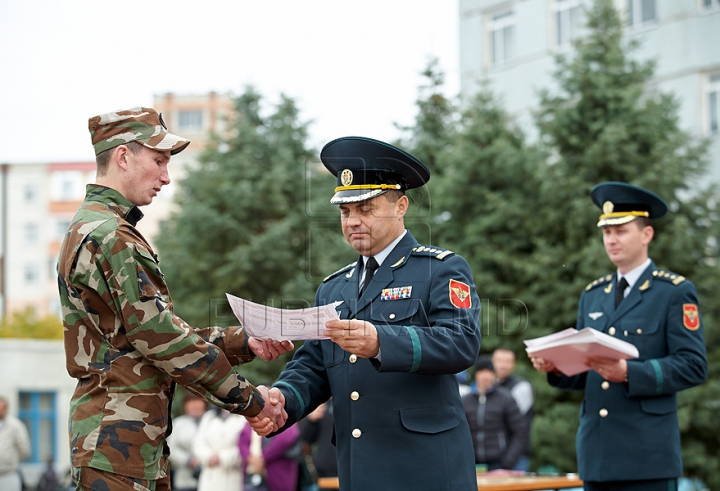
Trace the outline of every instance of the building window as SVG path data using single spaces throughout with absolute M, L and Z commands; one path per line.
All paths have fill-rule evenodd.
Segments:
M 49 306 L 49 310 L 51 314 L 55 315 L 59 319 L 63 319 L 62 312 L 62 307 L 60 301 L 59 296 L 53 296 L 50 300 Z
M 33 223 L 25 224 L 25 245 L 34 245 L 38 243 L 38 229 L 37 225 Z
M 33 285 L 37 284 L 38 280 L 39 273 L 38 272 L 38 268 L 36 264 L 26 264 L 24 270 L 24 277 L 26 285 Z
M 202 111 L 198 110 L 181 110 L 178 114 L 178 125 L 180 130 L 202 130 Z
M 50 257 L 49 262 L 48 278 L 53 278 L 57 276 L 58 272 L 58 257 Z
M 556 42 L 558 46 L 566 45 L 578 37 L 583 23 L 583 12 L 579 0 L 555 0 L 553 5 L 555 12 Z
M 67 233 L 71 222 L 69 219 L 58 219 L 56 222 L 55 236 L 54 237 L 59 240 L 62 241 Z
M 82 172 L 78 171 L 59 171 L 52 174 L 52 199 L 55 201 L 79 201 L 83 199 L 84 193 L 85 178 Z
M 627 20 L 629 26 L 637 26 L 654 21 L 656 17 L 655 0 L 627 0 Z
M 491 56 L 492 65 L 500 64 L 513 56 L 513 32 L 515 20 L 512 11 L 504 11 L 492 15 L 489 24 L 489 29 Z
M 707 88 L 707 98 L 709 122 L 709 134 L 716 136 L 720 134 L 720 72 L 709 75 L 709 82 Z
M 52 392 L 19 392 L 19 417 L 27 427 L 30 437 L 32 450 L 29 462 L 39 463 L 47 461 L 48 458 L 57 456 L 56 437 L 57 420 L 56 393 Z
M 38 196 L 38 188 L 37 184 L 33 183 L 27 183 L 24 188 L 24 198 L 26 203 L 33 203 L 37 200 Z

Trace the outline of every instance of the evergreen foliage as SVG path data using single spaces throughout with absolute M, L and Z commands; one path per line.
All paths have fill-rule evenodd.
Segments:
M 720 316 L 720 307 L 712 301 L 720 286 L 717 258 L 720 221 L 715 197 L 702 183 L 707 145 L 679 128 L 676 97 L 655 91 L 651 83 L 655 62 L 633 59 L 634 43 L 623 42 L 623 27 L 611 0 L 596 0 L 587 14 L 587 36 L 575 42 L 572 55 L 557 57 L 556 89 L 542 91 L 536 118 L 539 140 L 531 144 L 487 87 L 462 104 L 442 94 L 444 77 L 433 60 L 428 64 L 417 102 L 418 116 L 400 145 L 430 167 L 432 179 L 420 193 L 410 193 L 418 212 L 411 210 L 406 223 L 420 241 L 455 250 L 469 261 L 482 303 L 483 352 L 502 346 L 516 351 L 519 374 L 531 380 L 536 395 L 532 469 L 550 466 L 564 472 L 576 472 L 575 442 L 581 393 L 563 392 L 548 386 L 544 375 L 531 369 L 522 341 L 575 325 L 579 294 L 590 281 L 615 269 L 606 256 L 596 223 L 600 212 L 590 201 L 589 190 L 596 184 L 608 180 L 626 181 L 653 190 L 669 203 L 670 213 L 653 224 L 656 232 L 649 254 L 658 266 L 686 276 L 698 287 L 710 367 L 707 383 L 679 394 L 679 415 L 686 475 L 703 479 L 711 489 L 720 488 L 720 423 L 713 415 L 720 405 L 720 332 L 714 327 Z M 312 304 L 313 293 L 322 277 L 357 258 L 341 236 L 336 207 L 327 204 L 335 181 L 320 165 L 316 153 L 306 148 L 307 126 L 299 121 L 295 103 L 285 97 L 270 116 L 260 114 L 261 96 L 250 88 L 238 98 L 232 136 L 209 150 L 180 186 L 179 211 L 162 232 L 160 257 L 180 315 L 195 324 L 233 322 L 230 314 L 224 319 L 208 318 L 208 303 L 224 301 L 224 292 L 278 306 L 282 299 L 298 299 Z M 243 370 L 274 378 L 282 364 L 254 363 Z
M 192 325 L 236 325 L 237 321 L 227 305 L 225 292 L 274 307 L 300 308 L 312 305 L 316 288 L 325 276 L 356 257 L 344 242 L 340 229 L 337 209 L 328 203 L 336 180 L 320 165 L 318 155 L 308 147 L 307 123 L 301 122 L 295 102 L 285 96 L 268 116 L 262 114 L 262 97 L 251 87 L 237 98 L 230 137 L 223 141 L 219 139 L 202 155 L 198 167 L 190 169 L 177 194 L 178 209 L 164 227 L 158 241 L 162 268 L 167 277 L 177 313 Z M 257 362 L 244 366 L 242 373 L 255 383 L 258 379 L 248 375 L 258 371 L 265 382 L 273 380 L 289 356 L 276 363 Z
M 557 57 L 556 92 L 542 91 L 536 119 L 540 142 L 530 145 L 487 87 L 463 105 L 459 118 L 438 109 L 454 107 L 449 102 L 439 106 L 442 78 L 430 68 L 425 73 L 429 80 L 418 106 L 419 117 L 404 145 L 412 154 L 434 156 L 433 166 L 443 171 L 430 181 L 434 242 L 462 254 L 470 263 L 482 305 L 483 352 L 502 346 L 515 350 L 518 360 L 518 373 L 534 383 L 537 413 L 533 427 L 533 469 L 549 466 L 565 472 L 576 472 L 575 441 L 581 393 L 563 392 L 548 386 L 544 375 L 530 369 L 522 341 L 575 325 L 579 294 L 590 281 L 615 269 L 603 249 L 601 232 L 595 225 L 600 212 L 591 202 L 589 192 L 595 184 L 609 180 L 626 181 L 654 190 L 668 202 L 671 213 L 654 223 L 656 234 L 649 253 L 659 267 L 670 269 L 691 279 L 699 291 L 711 370 L 706 384 L 679 394 L 679 408 L 686 475 L 702 478 L 711 488 L 719 487 L 720 463 L 713 449 L 719 448 L 720 425 L 709 416 L 720 404 L 718 331 L 712 327 L 720 312 L 713 299 L 718 287 L 717 240 L 719 228 L 716 199 L 700 185 L 705 167 L 706 144 L 679 128 L 676 97 L 655 91 L 651 85 L 655 62 L 633 59 L 634 42 L 624 43 L 622 23 L 610 0 L 597 0 L 587 13 L 588 35 L 575 42 L 573 55 Z M 512 298 L 527 308 L 527 318 L 512 310 Z M 443 125 L 427 123 L 441 113 Z M 427 152 L 427 141 L 433 142 L 434 152 Z
M 705 417 L 709 406 L 720 404 L 720 392 L 712 377 L 720 354 L 714 322 L 720 311 L 713 298 L 718 286 L 716 204 L 709 191 L 699 185 L 706 165 L 706 142 L 697 140 L 679 127 L 676 97 L 653 90 L 651 84 L 655 63 L 632 59 L 635 43 L 623 43 L 623 26 L 611 0 L 597 0 L 587 13 L 588 35 L 575 42 L 573 57 L 558 57 L 555 78 L 559 86 L 559 92 L 542 91 L 537 121 L 542 141 L 555 158 L 547 167 L 540 191 L 538 222 L 543 226 L 537 232 L 542 244 L 530 258 L 531 263 L 547 265 L 546 276 L 533 285 L 529 302 L 532 338 L 574 325 L 576 312 L 568 303 L 576 302 L 583 287 L 595 278 L 614 270 L 603 250 L 600 232 L 594 225 L 600 212 L 589 200 L 589 191 L 595 184 L 605 181 L 627 181 L 654 191 L 668 202 L 670 213 L 653 224 L 656 234 L 648 252 L 658 267 L 670 269 L 691 279 L 698 287 L 711 369 L 709 381 L 702 386 L 679 394 L 685 467 L 688 475 L 700 477 L 712 488 L 720 486 L 720 459 L 710 456 L 718 446 L 718 426 L 709 437 Z M 543 436 L 541 424 L 553 422 L 553 405 L 539 411 L 534 432 L 536 457 L 560 466 L 563 455 L 550 447 L 552 439 Z

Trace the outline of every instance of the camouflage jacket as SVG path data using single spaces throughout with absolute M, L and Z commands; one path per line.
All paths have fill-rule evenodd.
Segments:
M 63 320 L 67 371 L 79 381 L 71 401 L 70 432 L 72 462 L 74 467 L 86 466 L 141 479 L 157 479 L 164 476 L 167 470 L 169 412 L 175 382 L 234 413 L 253 416 L 262 411 L 263 399 L 252 385 L 236 372 L 232 365 L 253 359 L 243 329 L 214 327 L 195 330 L 174 314 L 172 301 L 156 256 L 135 225 L 143 214 L 116 190 L 96 185 L 88 185 L 85 199 L 73 220 L 63 242 L 58 263 L 58 278 Z

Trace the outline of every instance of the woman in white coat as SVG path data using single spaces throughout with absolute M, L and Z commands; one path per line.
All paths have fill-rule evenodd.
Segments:
M 202 467 L 198 483 L 198 491 L 237 491 L 243 489 L 243 479 L 241 459 L 237 443 L 239 435 L 247 420 L 243 416 L 232 414 L 224 410 L 210 410 L 202 417 L 197 433 L 194 446 L 194 453 L 200 461 Z

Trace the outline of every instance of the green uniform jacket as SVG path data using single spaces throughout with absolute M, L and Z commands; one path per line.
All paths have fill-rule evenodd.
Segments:
M 165 442 L 169 429 L 170 407 L 175 381 L 215 404 L 236 413 L 252 416 L 262 411 L 263 401 L 256 389 L 235 371 L 233 364 L 253 359 L 244 332 L 238 328 L 211 328 L 195 330 L 174 314 L 172 301 L 155 253 L 134 225 L 143 214 L 118 192 L 107 187 L 88 185 L 85 199 L 72 222 L 62 245 L 58 263 L 58 278 L 63 320 L 67 371 L 78 381 L 71 403 L 69 427 L 73 468 L 87 466 L 135 478 L 153 480 L 164 476 L 167 470 L 167 446 Z

